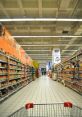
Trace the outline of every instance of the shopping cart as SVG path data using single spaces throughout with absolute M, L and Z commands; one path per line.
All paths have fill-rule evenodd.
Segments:
M 9 116 L 10 117 L 82 117 L 82 109 L 76 106 L 69 102 L 63 102 L 65 103 L 60 103 L 46 104 L 37 104 L 29 103 L 24 106 L 26 107 L 23 107 L 18 110 Z

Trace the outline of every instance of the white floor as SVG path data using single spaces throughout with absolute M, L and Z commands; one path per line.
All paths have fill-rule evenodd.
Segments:
M 78 94 L 72 90 L 66 87 L 65 87 L 61 84 L 57 82 L 52 80 L 46 76 L 43 76 L 39 78 L 34 81 L 19 91 L 6 100 L 4 103 L 0 104 L 0 117 L 8 117 L 6 116 L 15 111 L 26 104 L 27 102 L 42 103 L 50 103 L 70 101 L 74 104 L 82 107 L 82 96 Z

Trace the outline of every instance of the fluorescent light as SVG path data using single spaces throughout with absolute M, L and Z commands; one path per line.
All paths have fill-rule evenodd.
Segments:
M 82 46 L 82 44 L 52 44 L 46 45 L 48 44 L 44 45 L 46 44 L 42 45 L 37 45 L 39 44 L 35 45 L 37 44 L 31 45 L 23 45 L 25 44 L 21 45 L 22 46 L 27 46 L 27 47 L 31 46 L 42 47 L 40 46 L 44 47 L 42 46 L 46 47 L 47 45 L 47 47 L 56 46 L 68 46 L 66 45 L 75 46 Z
M 73 22 L 77 21 L 82 22 L 82 19 L 78 19 L 68 18 L 14 18 L 10 19 L 12 18 L 8 18 L 6 19 L 0 19 L 0 22 L 13 22 L 17 21 L 15 22 L 24 21 L 73 21 Z
M 52 37 L 52 38 L 56 37 L 57 38 L 62 38 L 60 37 L 65 38 L 67 37 L 68 38 L 81 37 L 82 37 L 82 34 L 81 36 L 79 35 L 62 35 L 58 36 L 14 36 L 11 37 L 18 38 L 51 38 Z

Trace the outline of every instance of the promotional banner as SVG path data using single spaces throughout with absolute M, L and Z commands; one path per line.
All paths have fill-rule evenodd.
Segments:
M 49 70 L 48 63 L 46 66 L 46 71 L 48 71 Z
M 60 49 L 58 48 L 54 48 L 52 52 L 52 64 L 57 64 L 61 62 L 61 60 Z
M 52 66 L 52 62 L 50 60 L 46 65 L 46 71 L 51 70 Z

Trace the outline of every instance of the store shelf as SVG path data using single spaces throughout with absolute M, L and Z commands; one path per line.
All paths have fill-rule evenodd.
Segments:
M 21 69 L 16 69 L 17 71 L 21 71 Z
M 20 62 L 16 59 L 11 57 L 9 57 L 9 59 L 15 61 L 16 62 Z
M 21 79 L 21 77 L 16 77 L 14 78 L 10 78 L 9 81 L 19 79 Z
M 16 72 L 16 68 L 8 68 L 11 70 L 15 70 Z
M 0 55 L 1 55 L 5 57 L 7 57 L 5 53 L 1 51 L 0 50 Z
M 22 85 L 24 86 L 19 87 L 16 89 L 15 89 L 7 95 L 3 97 L 0 99 L 0 103 L 12 95 L 18 91 L 22 88 L 26 86 L 27 85 Z
M 6 63 L 7 65 L 7 62 L 2 60 L 0 60 L 0 63 Z
M 32 81 L 32 76 L 31 67 L 27 65 L 24 65 L 24 64 L 20 62 L 16 59 L 15 58 L 8 55 L 7 57 L 6 53 L 4 56 L 4 54 L 0 54 L 0 98 L 1 96 L 0 101 L 6 100 L 5 99 L 7 98 L 11 95 L 16 92 L 21 88 L 24 87 L 24 86 Z
M 0 76 L 7 76 L 9 74 L 0 74 Z
M 9 65 L 16 66 L 18 65 L 10 63 L 9 64 Z
M 8 84 L 7 86 L 1 87 L 0 90 L 10 87 L 9 86 Z
M 0 84 L 2 82 L 6 82 L 7 78 L 3 79 L 0 78 Z
M 82 51 L 80 52 L 77 51 L 77 53 L 71 57 L 71 58 L 66 61 L 65 60 L 62 64 L 62 67 L 61 64 L 57 65 L 55 69 L 57 69 L 57 74 L 58 78 L 59 78 L 63 81 L 64 80 L 66 86 L 67 86 L 81 94 L 82 94 Z
M 0 67 L 0 69 L 8 69 L 5 67 Z
M 18 90 L 22 88 L 28 84 L 27 79 L 23 79 L 19 81 L 18 81 L 15 83 L 10 84 L 5 86 L 5 87 L 0 88 L 1 91 L 3 92 L 4 90 L 5 89 L 6 89 L 6 93 L 3 95 L 2 93 L 2 97 L 0 98 L 0 102 L 4 101 L 6 99 L 14 93 L 18 91 Z M 25 82 L 25 83 L 24 84 L 24 82 Z M 10 90 L 9 91 L 9 89 L 10 89 Z M 11 91 L 11 89 L 12 89 L 12 90 Z

